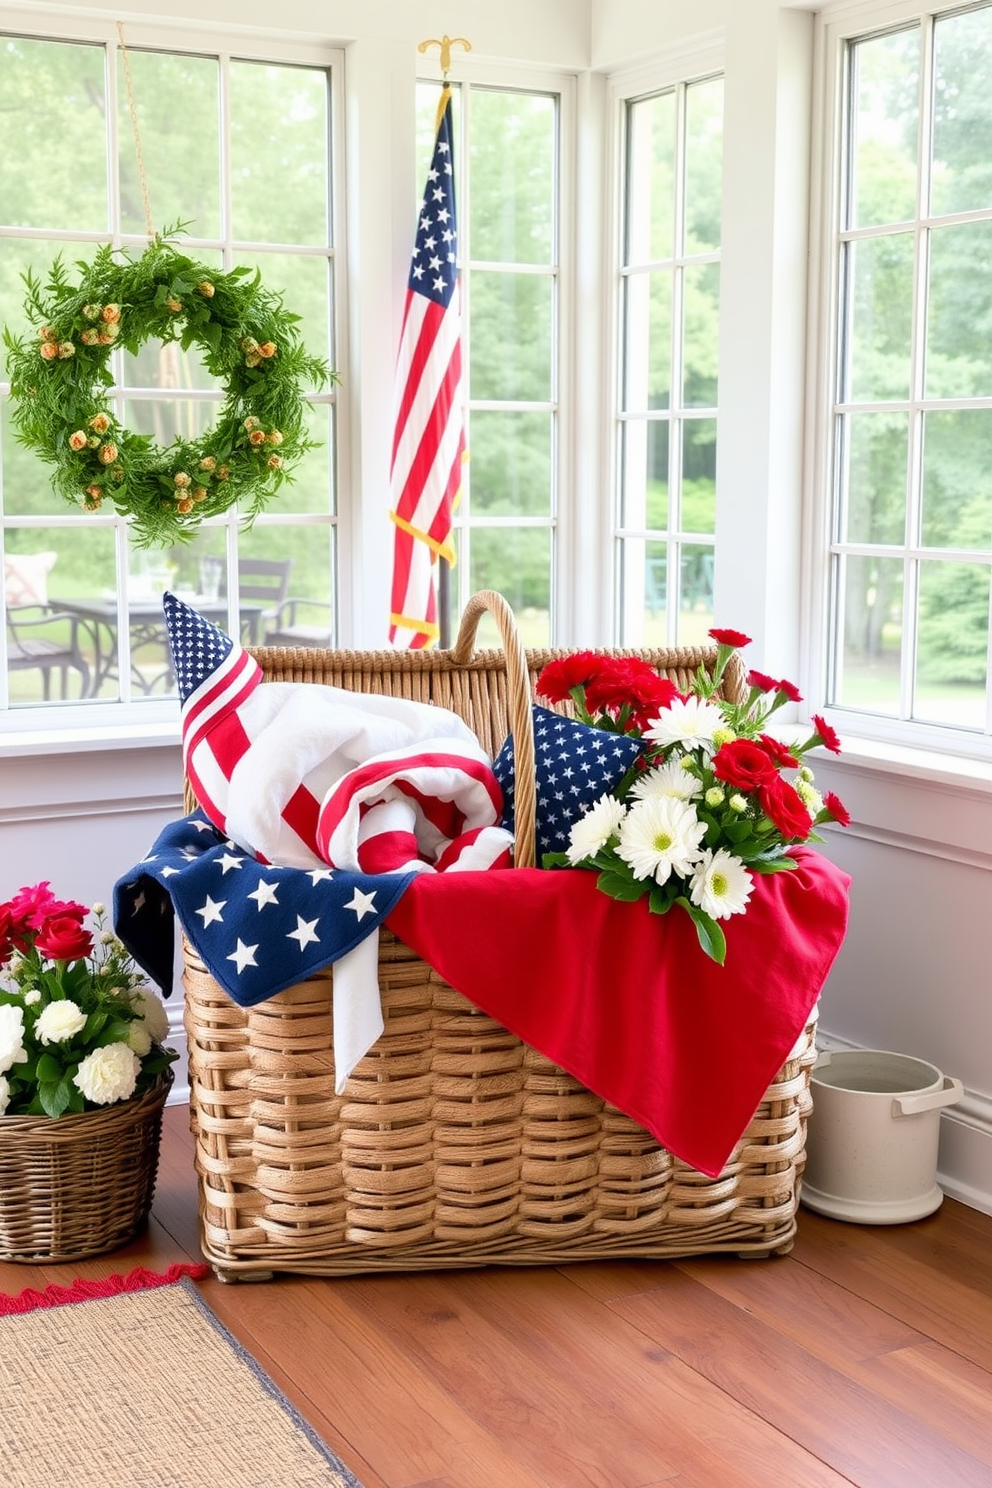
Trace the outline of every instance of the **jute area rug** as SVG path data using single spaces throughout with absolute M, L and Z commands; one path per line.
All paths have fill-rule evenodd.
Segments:
M 0 1316 L 0 1482 L 4 1488 L 40 1488 L 44 1485 L 71 1484 L 75 1488 L 285 1488 L 361 1488 L 351 1473 L 328 1449 L 205 1304 L 193 1282 L 186 1278 L 168 1285 Z

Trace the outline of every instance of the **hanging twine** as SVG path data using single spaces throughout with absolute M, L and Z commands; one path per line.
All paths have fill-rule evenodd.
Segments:
M 123 22 L 118 21 L 117 26 L 123 63 L 128 106 L 132 127 L 139 177 L 139 182 L 147 232 L 150 238 L 154 237 L 155 233 L 151 212 L 147 180 L 141 143 L 129 55 L 125 42 Z

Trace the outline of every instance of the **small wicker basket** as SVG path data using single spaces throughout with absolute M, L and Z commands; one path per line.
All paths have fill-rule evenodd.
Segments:
M 378 968 L 385 1032 L 335 1095 L 330 968 L 252 1008 L 237 1007 L 185 943 L 185 1021 L 203 1253 L 223 1280 L 261 1279 L 282 1271 L 325 1275 L 502 1264 L 530 1265 L 620 1257 L 670 1257 L 722 1251 L 748 1256 L 787 1252 L 795 1234 L 815 1040 L 815 1011 L 718 1178 L 708 1178 L 668 1152 L 635 1122 L 473 1006 L 389 930 L 381 930 Z M 254 652 L 267 680 L 318 683 L 434 703 L 459 713 L 493 756 L 512 731 L 517 768 L 515 865 L 533 866 L 535 807 L 531 690 L 542 667 L 564 652 L 523 648 L 506 601 L 488 590 L 471 599 L 452 651 L 370 652 L 261 649 Z M 698 666 L 713 666 L 715 647 L 633 651 L 686 691 Z M 487 609 L 498 623 L 504 650 L 474 651 L 475 627 Z M 746 689 L 743 668 L 735 655 L 723 681 L 724 695 L 736 698 Z M 699 1101 L 720 1099 L 699 1069 Z
M 130 1100 L 53 1120 L 44 1116 L 0 1116 L 0 1260 L 29 1263 L 74 1261 L 112 1251 L 128 1242 L 146 1222 L 151 1206 L 158 1164 L 163 1106 L 174 1079 L 167 1069 L 147 1092 Z

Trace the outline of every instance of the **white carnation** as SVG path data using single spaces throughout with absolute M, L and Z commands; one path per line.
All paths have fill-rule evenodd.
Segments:
M 10 1098 L 10 1086 L 6 1076 L 0 1074 L 0 1116 L 6 1112 Z
M 40 1012 L 35 1025 L 35 1031 L 40 1042 L 45 1045 L 66 1041 L 82 1030 L 86 1022 L 86 1016 L 72 1000 L 65 999 L 51 1002 Z
M 169 1019 L 164 1004 L 156 994 L 146 987 L 133 988 L 130 999 L 134 1008 L 142 1019 L 152 1041 L 159 1044 L 164 1043 L 169 1033 Z
M 26 1062 L 28 1057 L 23 1042 L 24 1032 L 23 1009 L 19 1006 L 4 1004 L 0 1006 L 0 1074 L 11 1068 L 13 1064 Z
M 128 1046 L 141 1058 L 145 1056 L 150 1052 L 152 1045 L 152 1038 L 147 1025 L 144 1021 L 136 1020 L 129 1025 L 127 1037 Z
M 128 1099 L 134 1092 L 140 1068 L 140 1060 L 126 1043 L 118 1042 L 93 1051 L 82 1060 L 73 1081 L 88 1101 L 102 1105 Z

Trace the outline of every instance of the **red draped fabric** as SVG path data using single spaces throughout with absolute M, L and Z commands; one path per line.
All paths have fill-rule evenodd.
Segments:
M 663 1146 L 709 1177 L 718 1175 L 804 1026 L 842 943 L 848 917 L 848 875 L 813 850 L 797 848 L 797 870 L 758 877 L 746 913 L 724 922 L 728 951 L 723 968 L 702 953 L 690 918 L 678 908 L 661 917 L 648 912 L 645 900 L 620 904 L 597 890 L 593 871 L 520 869 L 418 876 L 385 920 L 392 930 L 467 999 L 649 1130 Z

